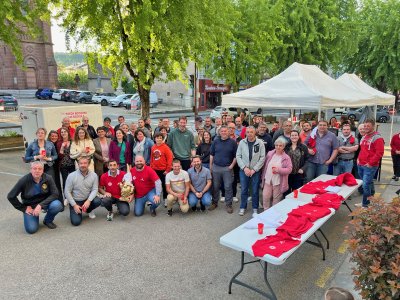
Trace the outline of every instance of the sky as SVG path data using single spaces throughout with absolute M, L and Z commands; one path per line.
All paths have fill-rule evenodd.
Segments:
M 56 52 L 68 52 L 66 48 L 65 41 L 65 31 L 59 26 L 57 24 L 55 20 L 52 20 L 52 24 L 51 29 L 53 45 L 53 51 Z M 75 44 L 72 38 L 71 41 L 71 46 L 74 51 Z

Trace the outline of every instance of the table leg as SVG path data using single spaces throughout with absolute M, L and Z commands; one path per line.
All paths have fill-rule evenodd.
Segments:
M 244 262 L 244 253 L 242 250 L 241 255 L 241 263 L 240 270 L 234 275 L 230 281 L 229 285 L 229 289 L 228 293 L 231 294 L 231 288 L 233 283 L 235 283 L 242 286 L 254 291 L 271 300 L 277 300 L 277 298 L 268 280 L 267 275 L 267 262 L 264 262 L 264 270 L 263 272 L 264 276 L 264 280 L 266 284 L 269 291 L 270 292 L 265 292 L 259 289 L 241 281 L 235 278 L 243 271 L 244 267 L 244 265 L 253 263 L 258 262 L 261 260 L 257 260 L 246 262 Z
M 346 200 L 341 203 L 343 204 L 347 207 L 350 212 L 351 213 L 352 213 L 352 209 L 351 209 L 346 201 Z M 354 219 L 353 215 L 351 218 L 352 219 Z
M 317 242 L 307 240 L 306 242 L 309 244 L 313 245 L 322 249 L 323 255 L 323 260 L 325 260 L 325 250 L 320 240 L 316 234 L 315 232 L 314 234 L 315 239 L 316 237 Z
M 318 229 L 318 230 L 322 235 L 325 240 L 326 240 L 327 244 L 327 248 L 328 250 L 330 246 L 329 241 L 326 236 L 322 230 L 323 229 Z

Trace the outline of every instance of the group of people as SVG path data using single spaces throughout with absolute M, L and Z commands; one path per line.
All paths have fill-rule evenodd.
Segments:
M 39 227 L 39 214 L 43 211 L 47 212 L 43 222 L 48 228 L 55 228 L 54 217 L 68 205 L 71 223 L 76 226 L 81 225 L 83 212 L 91 218 L 96 218 L 94 210 L 102 205 L 107 211 L 107 220 L 113 221 L 113 205 L 117 207 L 119 214 L 125 216 L 129 214 L 131 202 L 135 216 L 143 215 L 147 205 L 152 216 L 156 216 L 156 209 L 162 203 L 167 209 L 167 214 L 172 217 L 174 205 L 178 204 L 181 212 L 213 210 L 224 201 L 227 213 L 233 213 L 233 202 L 238 202 L 237 187 L 240 182 L 241 189 L 239 215 L 246 214 L 248 202 L 252 201 L 252 211 L 257 214 L 260 204 L 259 195 L 262 188 L 262 206 L 264 210 L 279 202 L 283 197 L 322 174 L 327 174 L 329 166 L 333 165 L 333 175 L 354 171 L 363 181 L 362 191 L 363 197 L 362 206 L 368 206 L 370 196 L 374 194 L 373 179 L 383 153 L 383 138 L 375 130 L 375 120 L 367 120 L 359 126 L 357 133 L 352 132 L 351 123 L 342 122 L 338 136 L 331 132 L 327 121 L 321 120 L 316 124 L 301 120 L 294 129 L 292 121 L 274 122 L 270 131 L 261 116 L 255 116 L 250 125 L 244 113 L 235 118 L 227 114 L 215 119 L 196 117 L 194 127 L 187 126 L 187 118 L 183 116 L 174 122 L 171 128 L 169 118 L 160 119 L 156 128 L 152 129 L 150 119 L 141 119 L 136 123 L 127 124 L 123 116 L 118 117 L 118 125 L 112 128 L 110 118 L 105 118 L 103 126 L 94 129 L 85 115 L 82 119 L 82 123 L 74 130 L 68 117 L 63 118 L 60 129 L 50 131 L 46 140 L 46 128 L 39 128 L 36 133 L 37 139 L 28 145 L 24 161 L 32 164 L 30 173 L 21 178 L 9 193 L 8 198 L 12 205 L 23 212 L 25 229 L 29 233 L 35 233 Z M 133 192 L 126 198 L 120 193 L 126 184 L 132 185 Z

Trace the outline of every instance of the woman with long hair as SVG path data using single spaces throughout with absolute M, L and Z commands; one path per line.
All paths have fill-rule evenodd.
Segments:
M 54 179 L 55 179 L 54 163 L 58 158 L 56 149 L 54 145 L 51 141 L 46 141 L 46 136 L 47 130 L 44 128 L 38 128 L 36 132 L 36 139 L 28 145 L 25 155 L 24 160 L 27 164 L 34 161 L 41 161 L 44 165 L 44 172 L 49 175 Z
M 89 170 L 94 171 L 94 163 L 92 159 L 92 157 L 95 151 L 95 148 L 93 142 L 85 128 L 80 127 L 76 129 L 73 141 L 70 150 L 70 157 L 75 160 L 75 168 L 78 169 L 78 165 L 77 162 L 81 157 L 85 157 L 90 158 L 90 161 Z
M 140 155 L 144 157 L 146 164 L 146 165 L 150 165 L 151 149 L 151 148 L 154 144 L 154 142 L 149 138 L 145 136 L 145 132 L 141 129 L 137 129 L 135 133 L 135 143 L 133 147 L 132 160 L 133 162 L 135 159 L 136 155 Z
M 290 137 L 291 142 L 286 145 L 285 150 L 286 154 L 290 157 L 292 164 L 292 171 L 289 175 L 288 182 L 289 190 L 284 194 L 288 194 L 302 186 L 304 181 L 305 168 L 305 164 L 308 158 L 308 149 L 305 145 L 300 142 L 299 132 L 295 130 L 292 130 Z
M 109 160 L 109 148 L 111 140 L 111 139 L 106 136 L 107 128 L 101 126 L 96 129 L 96 130 L 98 138 L 94 139 L 93 142 L 95 149 L 95 151 L 93 155 L 94 159 L 94 163 L 95 171 L 100 179 L 101 175 L 107 171 L 107 164 Z
M 199 155 L 201 159 L 203 167 L 205 167 L 209 169 L 210 165 L 209 166 L 210 158 L 210 151 L 212 140 L 211 133 L 207 131 L 206 130 L 203 134 L 202 141 L 197 147 L 196 151 L 196 155 Z
M 109 159 L 111 160 L 115 160 L 119 165 L 119 169 L 123 171 L 127 172 L 130 167 L 132 163 L 132 158 L 130 150 L 130 146 L 129 142 L 126 141 L 126 136 L 124 131 L 120 128 L 118 128 L 115 132 L 115 138 L 110 142 L 109 153 Z
M 59 199 L 62 199 L 62 195 L 61 182 L 59 166 L 59 155 L 58 158 L 53 162 L 54 176 L 54 180 L 57 188 L 59 192 Z M 49 135 L 48 133 L 47 140 L 51 142 L 52 142 L 57 152 L 57 156 L 58 155 L 57 146 L 57 142 L 58 142 L 60 138 L 59 133 L 55 130 L 50 130 Z

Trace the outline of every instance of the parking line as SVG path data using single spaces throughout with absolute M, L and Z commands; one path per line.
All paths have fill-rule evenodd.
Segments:
M 348 245 L 346 241 L 344 241 L 339 247 L 337 251 L 338 253 L 343 254 L 347 251 Z
M 24 176 L 24 174 L 18 174 L 6 172 L 1 172 L 0 170 L 0 174 L 8 175 L 20 177 Z
M 327 267 L 324 271 L 320 277 L 315 283 L 318 287 L 323 288 L 324 288 L 327 281 L 328 281 L 332 274 L 334 270 L 333 268 Z

